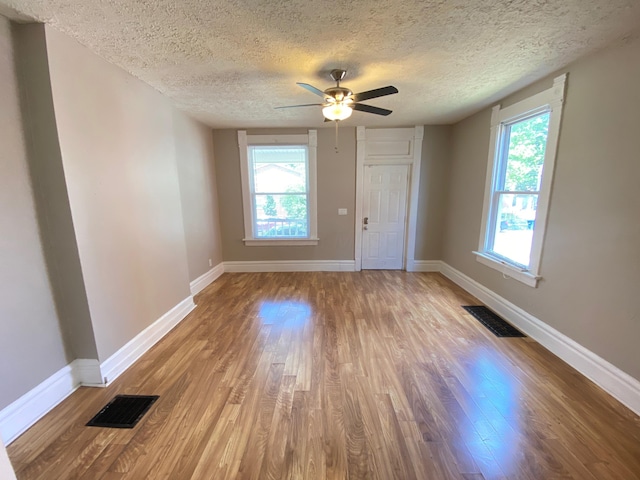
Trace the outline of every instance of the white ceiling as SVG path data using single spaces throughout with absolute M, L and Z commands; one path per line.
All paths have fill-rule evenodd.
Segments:
M 622 37 L 640 26 L 640 0 L 352 0 L 348 1 L 272 0 L 0 0 L 0 12 L 15 19 L 33 18 L 70 35 L 102 57 L 132 73 L 172 99 L 176 106 L 213 127 L 323 127 L 320 107 L 274 110 L 275 106 L 317 102 L 319 98 L 294 84 L 305 81 L 323 90 L 333 84 L 327 73 L 335 67 L 349 70 L 343 85 L 357 92 L 394 84 L 401 93 L 364 102 L 395 111 L 387 118 L 356 111 L 343 125 L 398 126 L 453 123 L 559 68 Z

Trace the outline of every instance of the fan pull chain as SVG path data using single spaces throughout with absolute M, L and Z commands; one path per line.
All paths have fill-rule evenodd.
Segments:
M 339 153 L 338 146 L 338 121 L 334 121 L 335 125 L 335 153 L 337 154 Z

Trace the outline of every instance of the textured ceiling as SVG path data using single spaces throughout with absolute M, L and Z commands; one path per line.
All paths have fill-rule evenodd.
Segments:
M 195 1 L 191 0 L 0 0 L 0 13 L 18 19 L 30 18 L 46 23 L 71 36 L 107 60 L 132 73 L 172 99 L 176 106 L 213 127 L 250 127 L 323 126 L 319 107 L 273 110 L 275 106 L 317 102 L 319 98 L 295 85 L 296 81 L 310 83 L 323 90 L 333 84 L 327 73 L 334 67 L 349 70 L 343 85 L 356 92 L 394 84 L 401 93 L 364 102 L 395 111 L 387 118 L 356 111 L 343 125 L 389 126 L 453 123 L 559 68 L 628 34 L 640 26 L 640 0 L 352 0 L 348 1 L 270 0 Z

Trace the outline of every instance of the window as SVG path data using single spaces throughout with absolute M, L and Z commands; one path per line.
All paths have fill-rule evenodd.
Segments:
M 494 107 L 492 116 L 491 139 L 481 234 L 477 256 L 478 261 L 530 286 L 537 286 L 542 248 L 561 117 L 566 74 L 556 79 L 552 88 L 506 108 Z
M 316 245 L 318 241 L 317 234 L 316 193 L 316 164 L 317 132 L 311 129 L 308 135 L 246 135 L 245 130 L 238 133 L 241 163 L 245 236 L 244 241 L 247 246 L 266 245 Z

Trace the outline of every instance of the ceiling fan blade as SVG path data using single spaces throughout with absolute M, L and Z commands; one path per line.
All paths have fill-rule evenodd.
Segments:
M 364 104 L 360 104 L 356 103 L 351 105 L 354 110 L 380 115 L 387 116 L 393 112 L 390 110 Z
M 325 95 L 323 91 L 311 85 L 305 83 L 297 82 L 297 85 L 302 86 L 300 87 L 304 88 L 312 93 L 316 94 L 316 95 L 324 97 Z
M 370 99 L 384 96 L 398 93 L 398 89 L 393 86 L 389 86 L 376 89 L 355 94 L 351 97 L 354 102 L 358 102 L 363 101 Z
M 318 104 L 307 104 L 295 105 L 283 106 L 273 107 L 276 109 L 296 108 L 299 107 L 318 106 L 323 106 L 323 104 Z

